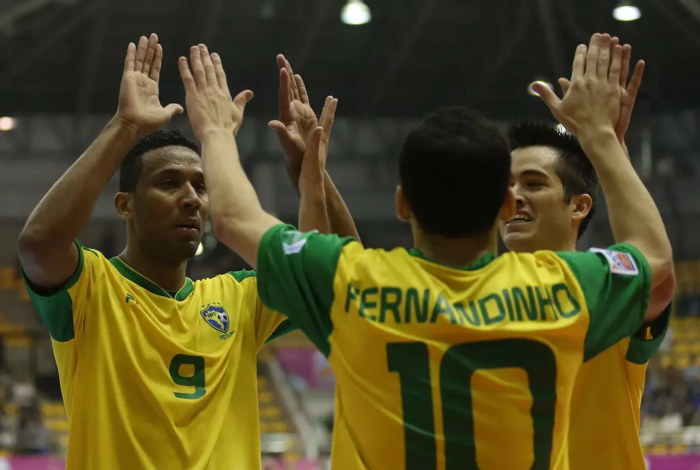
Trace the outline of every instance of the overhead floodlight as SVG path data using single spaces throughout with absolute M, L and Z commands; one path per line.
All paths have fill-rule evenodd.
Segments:
M 369 7 L 361 0 L 348 0 L 341 12 L 341 19 L 345 24 L 352 25 L 360 25 L 368 23 L 371 19 L 371 13 Z
M 553 85 L 549 82 L 541 80 L 536 80 L 528 85 L 528 93 L 533 96 L 539 96 L 532 88 L 536 83 L 540 83 L 548 87 L 553 90 L 554 90 Z
M 613 17 L 619 21 L 626 22 L 638 20 L 641 16 L 641 10 L 637 7 L 629 0 L 621 0 L 617 7 L 613 11 Z
M 17 123 L 17 122 L 15 118 L 4 116 L 6 117 L 0 117 L 0 131 L 9 131 L 15 128 Z
M 196 251 L 195 256 L 197 256 L 201 255 L 204 251 L 205 248 L 204 247 L 202 243 L 200 243 Z
M 561 134 L 570 134 L 568 130 L 564 127 L 564 125 L 560 123 L 560 124 L 557 125 L 557 131 Z

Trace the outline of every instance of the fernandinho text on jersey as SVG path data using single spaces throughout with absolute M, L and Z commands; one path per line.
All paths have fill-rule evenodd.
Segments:
M 451 303 L 444 294 L 425 289 L 390 287 L 369 287 L 361 289 L 348 282 L 344 301 L 345 313 L 349 313 L 352 306 L 357 305 L 357 314 L 370 321 L 382 323 L 435 323 L 442 315 L 453 324 L 480 326 L 488 326 L 508 320 L 512 322 L 548 322 L 571 318 L 579 314 L 581 310 L 580 304 L 564 282 L 548 286 L 531 286 L 515 287 L 491 293 L 480 298 Z

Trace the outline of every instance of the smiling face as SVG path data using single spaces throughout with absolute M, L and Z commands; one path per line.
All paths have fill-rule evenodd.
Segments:
M 208 201 L 201 164 L 201 159 L 197 153 L 186 147 L 173 145 L 146 152 L 141 156 L 142 166 L 134 192 L 117 194 L 117 207 L 121 216 L 129 221 L 131 232 L 139 239 L 139 243 L 150 251 L 172 261 L 184 261 L 194 256 L 202 238 L 204 225 L 208 217 Z
M 512 186 L 516 199 L 516 215 L 509 221 L 500 223 L 500 232 L 505 244 L 513 252 L 532 252 L 540 250 L 575 250 L 579 224 L 590 208 L 590 197 L 586 195 L 574 195 L 566 202 L 565 191 L 561 180 L 557 173 L 560 156 L 553 147 L 532 146 L 515 149 L 512 153 Z

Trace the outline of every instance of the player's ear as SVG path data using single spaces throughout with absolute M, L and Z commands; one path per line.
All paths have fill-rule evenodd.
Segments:
M 508 221 L 512 219 L 515 215 L 516 211 L 516 199 L 513 188 L 512 186 L 509 186 L 506 193 L 498 216 L 498 220 Z
M 408 203 L 401 185 L 398 185 L 396 191 L 396 199 L 395 197 L 397 216 L 400 221 L 407 222 L 411 220 L 412 212 Z
M 119 217 L 124 220 L 130 219 L 132 215 L 132 196 L 130 193 L 122 192 L 118 192 L 115 196 L 114 201 L 115 207 L 117 211 Z
M 592 207 L 593 202 L 591 196 L 587 194 L 581 194 L 572 196 L 571 201 L 573 207 L 572 220 L 580 222 L 588 216 Z

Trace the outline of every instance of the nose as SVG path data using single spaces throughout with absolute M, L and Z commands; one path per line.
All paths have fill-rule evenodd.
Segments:
M 198 209 L 201 205 L 201 199 L 195 188 L 191 184 L 187 183 L 182 186 L 182 190 L 181 203 L 182 207 L 186 209 Z

